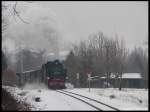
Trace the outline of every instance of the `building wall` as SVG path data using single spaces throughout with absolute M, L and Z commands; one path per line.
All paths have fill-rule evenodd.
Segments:
M 134 77 L 134 79 L 126 78 L 127 79 L 122 79 L 122 88 L 144 88 L 148 86 L 148 82 L 147 82 L 144 80 L 139 78 L 135 79 Z M 91 81 L 91 87 L 100 88 L 98 87 L 102 88 L 106 87 L 106 83 L 105 85 L 106 81 L 106 79 L 98 79 L 100 80 Z M 107 80 L 109 81 L 109 87 L 118 88 L 119 87 L 120 79 L 116 79 L 115 78 Z

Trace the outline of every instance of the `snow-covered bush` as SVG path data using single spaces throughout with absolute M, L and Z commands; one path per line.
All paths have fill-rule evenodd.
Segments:
M 74 87 L 74 85 L 70 83 L 65 83 L 66 88 L 69 89 L 73 89 Z

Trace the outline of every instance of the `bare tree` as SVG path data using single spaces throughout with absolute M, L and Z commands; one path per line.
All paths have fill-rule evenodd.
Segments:
M 102 32 L 100 32 L 96 34 L 90 36 L 88 41 L 83 41 L 78 45 L 74 45 L 74 50 L 73 48 L 74 54 L 74 56 L 76 60 L 76 66 L 74 66 L 74 72 L 80 72 L 80 81 L 81 85 L 85 86 L 86 84 L 84 83 L 87 78 L 86 74 L 90 71 L 92 72 L 92 75 L 99 75 L 100 77 L 106 75 L 107 79 L 106 82 L 109 83 L 109 79 L 111 75 L 111 73 L 114 73 L 117 78 L 122 76 L 122 75 L 124 68 L 124 63 L 126 56 L 126 51 L 123 39 L 121 42 L 116 38 L 116 40 L 109 38 L 105 37 Z M 68 57 L 67 60 L 69 63 Z M 121 86 L 121 82 L 120 80 L 120 84 Z M 73 68 L 70 66 L 69 66 L 69 67 Z M 78 66 L 78 70 L 77 68 Z
M 148 82 L 147 84 L 148 80 L 148 58 L 146 53 L 143 48 L 139 47 L 139 48 L 134 47 L 136 48 L 132 51 L 131 52 L 128 57 L 126 64 L 127 64 L 126 70 L 129 72 L 136 72 L 141 73 L 141 74 L 143 78 L 145 83 L 145 87 L 147 88 L 148 86 Z
M 75 85 L 76 85 L 76 71 L 78 70 L 75 69 L 76 65 L 76 61 L 74 53 L 71 51 L 70 51 L 69 55 L 68 55 L 66 60 L 65 60 L 64 64 L 67 69 L 68 78 L 69 82 L 70 82 Z
M 20 13 L 22 12 L 19 12 L 17 8 L 18 2 L 19 1 L 8 2 L 10 1 L 2 1 L 2 7 L 1 5 L 2 9 L 2 35 L 4 32 L 4 30 L 5 32 L 10 23 L 10 20 L 9 20 L 11 16 L 15 19 L 17 18 L 15 17 L 19 18 L 19 21 L 20 19 L 23 23 L 28 24 L 30 23 L 26 21 L 21 17 Z
M 20 13 L 17 9 L 17 6 L 18 2 L 17 1 L 13 2 L 6 1 L 2 1 L 2 6 L 1 4 L 2 10 L 2 37 L 3 37 L 7 30 L 7 29 L 11 23 L 10 18 L 12 17 L 16 18 L 16 17 L 20 19 L 22 22 L 27 23 L 29 23 L 23 20 L 25 19 L 22 19 L 21 15 L 20 17 Z M 7 58 L 8 66 L 10 63 L 11 58 L 10 60 L 11 57 L 11 54 L 10 54 L 6 52 L 5 51 L 7 50 L 3 51 L 3 52 Z
M 105 57 L 104 52 L 104 48 L 105 38 L 102 32 L 98 32 L 98 34 L 92 35 L 89 37 L 89 43 L 88 48 L 89 52 L 91 52 L 93 59 L 92 57 L 93 65 L 93 69 L 95 72 L 95 74 L 103 75 L 105 70 L 104 67 L 104 59 Z
M 8 25 L 8 18 L 5 14 L 9 7 L 5 2 L 2 2 L 2 7 L 1 5 L 2 9 L 2 33 L 5 31 Z
M 124 71 L 125 67 L 125 62 L 127 54 L 127 52 L 124 45 L 124 41 L 122 39 L 121 43 L 120 48 L 118 51 L 119 59 L 118 57 L 119 61 L 119 66 L 120 64 L 119 71 L 120 79 L 119 90 L 121 90 L 122 86 L 122 75 Z

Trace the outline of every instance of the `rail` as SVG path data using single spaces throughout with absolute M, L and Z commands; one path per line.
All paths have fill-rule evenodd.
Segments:
M 121 111 L 120 110 L 116 108 L 102 102 L 88 97 L 75 93 L 63 90 L 62 91 L 73 94 L 79 96 L 83 97 L 96 102 L 106 106 L 113 109 L 117 111 Z
M 83 100 L 83 98 L 87 100 L 87 99 L 91 101 L 94 103 L 96 102 L 97 104 L 104 105 L 104 107 L 106 107 L 109 108 L 109 110 L 111 109 L 111 110 L 120 111 L 120 110 L 114 107 L 111 106 L 100 101 L 98 101 L 94 99 L 76 93 L 70 92 L 69 91 L 65 91 L 65 90 L 60 90 L 56 92 L 60 92 L 69 96 L 71 96 L 71 97 L 75 97 L 76 99 L 80 99 L 80 101 L 81 101 L 91 106 L 92 105 L 92 107 L 96 108 L 97 110 L 101 110 L 102 111 L 102 109 L 100 109 L 100 108 L 84 100 Z M 76 97 L 76 96 L 79 96 L 79 97 Z M 76 95 L 76 96 L 73 95 Z M 81 97 L 79 98 L 79 97 Z M 81 98 L 82 98 L 82 99 Z
M 72 97 L 76 99 L 89 105 L 99 111 L 103 111 L 101 109 L 90 103 L 86 101 L 85 101 L 82 99 L 74 96 L 61 91 L 56 90 L 56 92 L 58 92 L 66 95 Z

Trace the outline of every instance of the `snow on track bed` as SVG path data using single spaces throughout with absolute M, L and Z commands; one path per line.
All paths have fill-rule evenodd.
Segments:
M 101 109 L 86 101 L 80 98 L 74 96 L 61 91 L 55 91 L 61 93 L 74 98 L 82 102 L 83 102 L 88 105 L 94 108 L 99 111 L 101 111 Z
M 104 103 L 91 98 L 81 95 L 76 93 L 70 92 L 63 90 L 58 90 L 56 91 L 69 96 L 79 100 L 87 104 L 100 111 L 109 110 L 114 111 L 118 111 L 120 110 L 116 108 L 108 105 Z
M 82 102 L 72 98 L 69 96 L 67 96 L 63 94 L 58 93 L 53 90 L 45 89 L 41 89 L 40 88 L 41 92 L 39 92 L 39 89 L 25 89 L 21 90 L 20 88 L 8 87 L 4 87 L 6 90 L 12 94 L 13 94 L 14 98 L 18 100 L 19 101 L 26 102 L 32 106 L 31 110 L 35 111 L 36 110 L 47 110 L 45 111 L 50 110 L 50 111 L 53 110 L 79 110 L 83 111 L 88 110 L 90 111 L 97 110 L 88 105 Z M 40 97 L 40 102 L 36 102 L 35 99 L 36 97 Z M 24 93 L 26 94 L 20 96 L 19 94 L 21 94 Z
M 23 88 L 23 89 L 17 87 L 3 86 L 1 87 L 4 89 L 12 95 L 17 101 L 21 102 L 25 102 L 25 103 L 30 105 L 32 110 L 78 110 L 91 110 L 91 111 L 96 110 L 98 110 L 94 108 L 85 103 L 78 100 L 69 96 L 62 94 L 59 93 L 53 90 L 50 90 L 45 87 L 41 85 L 29 85 L 28 86 Z M 101 101 L 113 107 L 115 107 L 119 109 L 120 110 L 148 110 L 148 104 L 149 106 L 148 99 L 148 90 L 138 89 L 124 89 L 121 91 L 119 91 L 115 89 L 108 89 L 96 88 L 98 89 L 91 88 L 90 92 L 88 88 L 75 88 L 73 89 L 65 89 L 63 90 L 79 94 L 90 98 L 98 100 L 96 101 Z M 36 99 L 37 97 L 41 98 L 39 102 L 35 101 L 35 97 Z M 112 95 L 114 95 L 115 96 L 111 98 Z M 96 106 L 98 105 L 96 104 L 92 104 Z M 104 109 L 102 108 L 98 107 L 102 110 Z M 141 102 L 138 101 L 141 100 Z
M 88 88 L 76 88 L 74 89 L 66 89 L 66 91 L 73 92 L 84 96 L 89 97 L 93 99 L 95 99 L 99 101 L 101 101 L 107 104 L 117 108 L 120 110 L 148 110 L 148 90 L 142 89 L 133 89 L 125 88 L 127 89 L 122 89 L 122 91 L 117 90 L 119 89 L 110 88 L 106 89 L 108 88 L 91 88 L 90 92 Z M 139 102 L 140 99 L 143 102 Z M 114 97 L 111 97 L 112 96 Z

